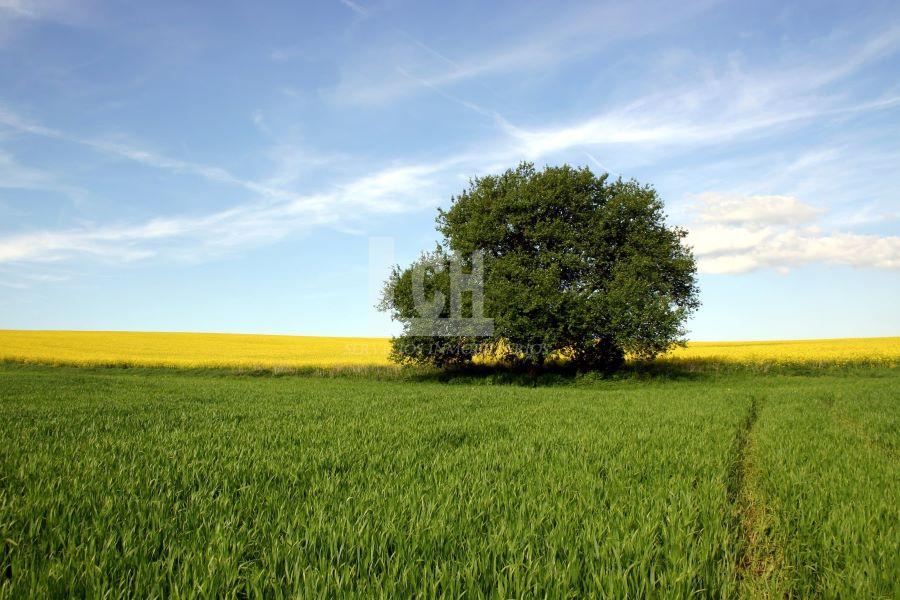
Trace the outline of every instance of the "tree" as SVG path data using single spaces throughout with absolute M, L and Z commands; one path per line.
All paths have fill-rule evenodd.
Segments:
M 392 341 L 392 356 L 396 361 L 447 366 L 466 364 L 478 353 L 490 353 L 509 363 L 535 368 L 557 356 L 582 369 L 614 370 L 622 366 L 626 353 L 639 358 L 650 358 L 682 342 L 686 317 L 699 306 L 695 261 L 689 248 L 684 245 L 685 230 L 666 225 L 662 201 L 652 187 L 621 179 L 610 182 L 607 174 L 596 176 L 588 169 L 563 166 L 536 171 L 532 163 L 524 163 L 500 175 L 477 178 L 437 216 L 437 229 L 443 236 L 443 243 L 405 269 L 396 267 L 387 281 L 380 307 L 404 325 L 403 333 Z M 429 299 L 437 292 L 445 298 L 452 294 L 451 269 L 454 260 L 472 267 L 471 256 L 480 251 L 483 255 L 484 316 L 493 319 L 493 333 L 485 337 L 450 328 L 446 331 L 417 332 L 416 277 Z M 463 294 L 462 311 L 472 311 L 473 296 Z M 454 316 L 446 303 L 434 314 L 445 319 Z

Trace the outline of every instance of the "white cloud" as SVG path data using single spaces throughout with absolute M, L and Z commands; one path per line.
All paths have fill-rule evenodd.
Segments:
M 391 212 L 401 212 L 408 207 L 403 201 L 405 195 L 398 195 L 397 190 L 420 190 L 425 192 L 433 187 L 432 176 L 442 169 L 440 164 L 426 164 L 391 168 L 380 171 L 340 186 L 340 195 L 347 204 L 363 209 Z M 424 192 L 423 198 L 427 198 L 426 202 L 434 199 Z
M 790 196 L 756 196 L 743 198 L 717 193 L 706 193 L 691 207 L 687 243 L 692 247 L 702 274 L 738 274 L 771 267 L 783 273 L 792 268 L 814 263 L 890 269 L 900 269 L 900 236 L 883 236 L 842 231 L 823 231 L 815 222 L 823 212 Z
M 72 20 L 78 15 L 85 15 L 93 3 L 89 0 L 0 0 L 0 12 L 6 11 L 22 18 L 55 20 L 59 21 Z
M 271 243 L 291 234 L 323 226 L 345 227 L 349 223 L 366 220 L 377 214 L 396 213 L 438 204 L 438 198 L 431 175 L 445 168 L 446 164 L 422 164 L 387 168 L 347 182 L 320 193 L 300 196 L 294 195 L 288 200 L 264 199 L 206 215 L 152 219 L 143 223 L 105 224 L 58 230 L 35 231 L 0 238 L 0 263 L 54 262 L 87 255 L 109 262 L 127 262 L 158 256 L 195 260 L 217 255 L 240 246 Z
M 99 152 L 125 159 L 151 167 L 178 173 L 192 174 L 213 182 L 237 186 L 260 195 L 277 199 L 288 200 L 297 195 L 290 192 L 267 186 L 259 182 L 238 177 L 222 168 L 176 159 L 151 151 L 112 141 L 75 135 L 28 120 L 0 105 L 0 124 L 23 133 L 78 144 Z
M 522 158 L 536 159 L 578 149 L 597 164 L 589 149 L 606 144 L 631 144 L 651 150 L 670 145 L 699 145 L 762 134 L 772 130 L 835 115 L 892 108 L 900 104 L 900 97 L 885 97 L 865 102 L 846 102 L 848 96 L 828 95 L 828 86 L 843 79 L 866 64 L 895 52 L 900 42 L 900 30 L 891 29 L 849 53 L 841 61 L 802 63 L 773 72 L 746 73 L 735 66 L 725 73 L 696 80 L 689 88 L 652 94 L 574 123 L 531 128 L 514 125 L 497 113 L 441 91 L 438 85 L 479 74 L 481 69 L 505 69 L 505 52 L 471 68 L 428 47 L 421 48 L 442 64 L 442 70 L 423 80 L 398 69 L 406 83 L 430 88 L 494 120 L 507 135 L 480 143 L 473 152 L 431 162 L 398 164 L 345 180 L 311 193 L 298 193 L 292 190 L 303 170 L 329 159 L 303 150 L 278 149 L 275 174 L 260 180 L 243 178 L 219 167 L 185 161 L 128 144 L 69 133 L 28 120 L 0 106 L 0 123 L 19 132 L 72 143 L 156 169 L 198 176 L 210 182 L 234 186 L 252 193 L 253 201 L 211 214 L 153 219 L 143 223 L 112 223 L 49 231 L 34 231 L 0 239 L 0 262 L 53 261 L 86 254 L 117 262 L 162 255 L 203 256 L 245 244 L 263 243 L 318 226 L 346 227 L 375 215 L 420 209 L 444 200 L 442 184 L 459 184 L 458 176 L 509 166 Z M 709 193 L 700 195 L 690 214 L 690 236 L 704 273 L 733 273 L 768 267 L 782 269 L 814 262 L 897 268 L 897 238 L 834 231 L 822 232 L 809 228 L 823 212 L 791 195 L 729 195 Z M 812 163 L 830 160 L 829 154 L 798 161 L 784 172 L 785 179 Z M 539 46 L 533 44 L 511 51 L 516 60 Z M 264 126 L 259 113 L 256 125 Z
M 359 4 L 350 0 L 339 0 L 341 4 L 347 7 L 354 12 L 362 16 L 368 16 L 368 11 Z
M 688 236 L 689 243 L 694 244 L 700 271 L 709 274 L 738 274 L 765 268 L 773 268 L 782 274 L 793 268 L 815 263 L 900 270 L 900 237 L 869 235 L 839 232 L 819 234 L 797 230 L 777 231 L 763 231 L 734 227 Z M 733 240 L 745 240 L 756 238 L 758 243 L 749 247 Z
M 760 247 L 772 236 L 773 232 L 772 228 L 757 228 L 750 226 L 739 226 L 707 225 L 697 224 L 688 226 L 689 235 L 688 242 L 693 248 L 696 256 L 702 261 L 711 257 L 728 256 L 734 256 L 749 252 Z
M 795 106 L 796 102 L 773 102 L 764 108 L 752 111 L 728 110 L 737 108 L 726 99 L 706 98 L 701 101 L 687 100 L 697 93 L 689 89 L 673 99 L 656 101 L 647 98 L 623 108 L 618 108 L 572 125 L 530 129 L 503 122 L 502 127 L 516 142 L 515 146 L 519 155 L 532 160 L 574 149 L 608 145 L 636 144 L 663 146 L 696 146 L 718 143 L 739 138 L 746 139 L 786 127 L 827 117 L 890 109 L 900 106 L 900 96 L 883 98 L 875 101 L 838 106 L 812 99 L 805 101 L 803 107 Z M 696 105 L 689 108 L 677 105 L 684 103 Z M 792 97 L 788 90 L 784 90 L 784 97 Z
M 637 38 L 668 29 L 678 23 L 689 19 L 715 5 L 715 0 L 702 0 L 682 3 L 677 11 L 668 10 L 666 3 L 655 0 L 643 0 L 639 2 L 593 2 L 570 10 L 560 10 L 551 4 L 529 11 L 527 22 L 510 21 L 493 25 L 498 29 L 510 29 L 523 32 L 518 36 L 490 36 L 491 40 L 512 39 L 506 46 L 492 45 L 473 52 L 467 48 L 477 45 L 477 36 L 470 31 L 460 31 L 451 37 L 457 49 L 467 47 L 462 56 L 452 58 L 431 44 L 427 44 L 388 21 L 389 15 L 383 11 L 372 24 L 389 33 L 379 46 L 370 49 L 344 68 L 341 81 L 332 97 L 340 104 L 383 104 L 422 90 L 413 79 L 396 76 L 400 69 L 433 86 L 448 86 L 488 76 L 527 71 L 547 70 L 555 65 L 594 53 L 615 42 L 627 38 Z M 347 0 L 340 1 L 357 14 L 372 18 L 375 13 Z M 534 31 L 534 22 L 540 22 L 540 31 Z M 504 16 L 512 20 L 515 16 L 507 11 Z
M 10 37 L 21 30 L 23 23 L 43 21 L 68 25 L 84 25 L 90 23 L 95 17 L 94 0 L 0 0 L 0 43 L 4 42 Z
M 46 273 L 22 272 L 18 272 L 14 269 L 0 269 L 0 286 L 13 289 L 24 290 L 38 286 L 55 284 L 65 282 L 71 280 L 73 276 L 69 273 L 53 272 Z
M 66 260 L 78 255 L 89 255 L 110 262 L 132 261 L 162 255 L 200 259 L 241 245 L 267 243 L 319 226 L 331 226 L 346 230 L 355 222 L 362 222 L 375 215 L 405 212 L 436 206 L 441 199 L 438 190 L 439 182 L 446 181 L 447 170 L 474 159 L 469 155 L 452 156 L 436 162 L 393 165 L 333 184 L 315 193 L 298 193 L 284 187 L 295 183 L 302 170 L 336 161 L 341 157 L 315 155 L 292 146 L 279 146 L 274 154 L 277 159 L 275 173 L 263 182 L 240 178 L 222 168 L 185 161 L 128 145 L 71 134 L 23 118 L 0 106 L 0 123 L 20 132 L 82 145 L 97 151 L 166 171 L 196 175 L 212 182 L 235 186 L 253 193 L 256 200 L 206 215 L 157 218 L 145 222 L 92 225 L 68 229 L 35 231 L 0 238 L 0 263 Z M 37 174 L 17 170 L 13 183 L 35 185 Z M 0 184 L 4 173 L 4 163 L 15 165 L 0 153 Z
M 480 145 L 481 164 L 511 164 L 524 159 L 534 161 L 578 151 L 596 164 L 592 149 L 626 145 L 660 154 L 679 148 L 693 148 L 738 140 L 743 141 L 788 131 L 799 126 L 876 111 L 890 110 L 900 106 L 900 95 L 889 95 L 867 100 L 848 100 L 847 94 L 830 94 L 829 86 L 849 76 L 872 61 L 884 58 L 900 49 L 900 29 L 891 29 L 843 56 L 840 61 L 799 62 L 778 68 L 748 73 L 733 65 L 726 72 L 705 71 L 703 76 L 682 78 L 693 82 L 689 86 L 651 93 L 576 122 L 531 127 L 515 124 L 502 114 L 448 92 L 440 86 L 445 82 L 415 76 L 403 67 L 397 69 L 406 79 L 491 120 L 505 135 Z M 809 161 L 826 161 L 829 156 L 807 157 Z M 799 162 L 791 168 L 802 169 L 810 165 Z
M 0 12 L 6 12 L 17 17 L 27 18 L 35 16 L 34 9 L 31 3 L 25 0 L 0 0 Z
M 513 140 L 520 155 L 533 160 L 573 149 L 583 149 L 595 146 L 629 144 L 685 146 L 696 146 L 749 137 L 821 119 L 896 108 L 900 103 L 900 95 L 888 95 L 866 101 L 847 101 L 846 90 L 832 91 L 831 86 L 846 79 L 869 64 L 896 54 L 900 48 L 900 27 L 892 27 L 872 36 L 871 40 L 836 57 L 816 58 L 804 57 L 776 67 L 747 73 L 734 62 L 724 71 L 685 73 L 682 79 L 692 80 L 691 86 L 653 93 L 573 123 L 528 128 L 502 121 L 501 125 Z
M 48 174 L 44 172 L 26 167 L 18 163 L 13 156 L 6 152 L 0 150 L 0 188 L 11 188 L 30 189 L 52 187 L 53 183 L 53 178 Z
M 731 196 L 710 192 L 698 195 L 695 210 L 699 221 L 704 223 L 733 224 L 749 223 L 760 224 L 800 224 L 808 222 L 816 218 L 825 211 L 802 202 L 791 196 L 781 195 L 757 195 L 746 197 Z
M 82 200 L 86 194 L 84 190 L 59 182 L 54 175 L 45 171 L 32 168 L 22 165 L 9 153 L 0 150 L 0 188 L 35 190 L 46 190 L 63 194 L 76 202 Z
M 336 153 L 332 154 L 317 152 L 295 143 L 276 143 L 264 153 L 273 165 L 273 170 L 260 182 L 266 187 L 278 189 L 290 189 L 312 173 L 351 162 L 351 156 Z

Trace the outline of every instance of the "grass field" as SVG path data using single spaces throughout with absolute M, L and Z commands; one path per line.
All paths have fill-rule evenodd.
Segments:
M 224 372 L 57 367 L 11 364 L 0 365 L 0 597 L 33 595 L 267 597 L 283 595 L 406 597 L 417 594 L 477 597 L 697 596 L 899 597 L 900 477 L 897 452 L 900 441 L 900 371 L 883 367 L 807 376 L 709 372 L 607 381 L 576 379 L 552 386 L 485 385 L 490 379 L 460 378 L 451 384 L 427 380 L 377 380 L 361 377 L 255 376 Z
M 295 367 L 359 367 L 388 365 L 389 340 L 385 338 L 351 338 L 224 334 L 0 330 L 0 359 L 47 364 L 197 367 L 286 368 Z M 900 337 L 757 342 L 692 342 L 685 348 L 676 348 L 661 361 L 687 365 L 703 363 L 776 365 L 780 364 L 825 365 L 855 364 L 893 366 L 900 364 Z

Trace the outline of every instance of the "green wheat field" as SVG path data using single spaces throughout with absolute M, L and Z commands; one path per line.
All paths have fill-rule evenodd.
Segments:
M 129 597 L 465 597 L 899 597 L 900 593 L 900 403 L 900 373 L 895 367 L 871 366 L 761 373 L 752 369 L 634 372 L 615 379 L 548 377 L 531 380 L 499 377 L 336 373 L 330 376 L 227 370 L 25 365 L 7 361 L 0 370 L 0 597 L 46 596 Z

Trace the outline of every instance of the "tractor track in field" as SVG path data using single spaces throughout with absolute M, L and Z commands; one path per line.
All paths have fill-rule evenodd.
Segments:
M 732 464 L 728 482 L 728 497 L 734 511 L 733 524 L 736 536 L 739 541 L 736 563 L 741 595 L 747 597 L 769 597 L 774 595 L 770 584 L 776 567 L 775 552 L 765 535 L 766 508 L 755 486 L 757 453 L 754 432 L 763 401 L 753 395 L 746 415 L 737 430 L 732 451 Z

